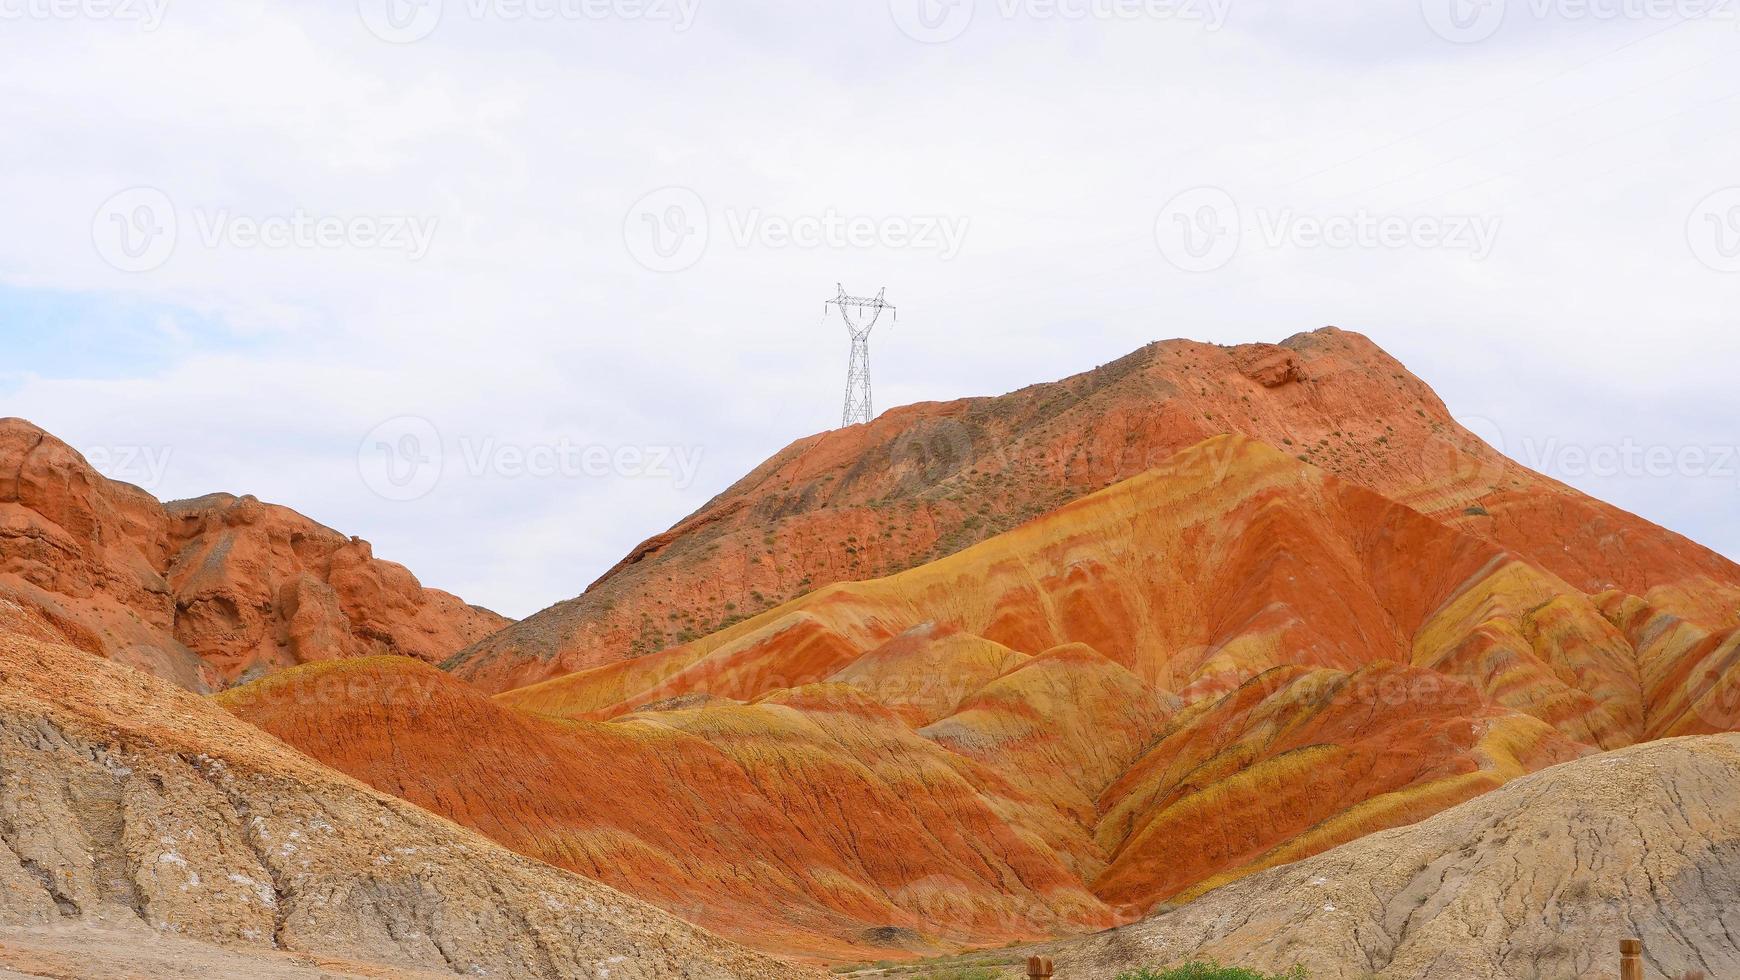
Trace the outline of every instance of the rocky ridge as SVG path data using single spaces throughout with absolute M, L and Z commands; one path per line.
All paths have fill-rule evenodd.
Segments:
M 103 477 L 75 450 L 22 419 L 0 419 L 0 598 L 9 599 L 72 646 L 133 666 L 195 691 L 220 689 L 297 663 L 382 653 L 400 654 L 434 662 L 508 624 L 509 620 L 438 590 L 425 589 L 406 568 L 374 557 L 368 542 L 328 529 L 287 508 L 223 493 L 163 505 L 141 489 Z
M 551 977 L 796 978 L 810 974 L 738 948 L 609 888 L 507 851 L 465 829 L 325 768 L 202 699 L 147 675 L 59 646 L 25 638 L 7 622 L 0 636 L 0 925 L 37 941 L 82 934 L 96 950 L 118 932 L 143 937 L 125 956 L 145 955 L 158 936 L 262 956 L 261 972 L 293 953 L 440 975 Z
M 1587 594 L 1616 590 L 1717 631 L 1740 625 L 1740 567 L 1696 544 L 1508 460 L 1459 423 L 1431 389 L 1366 337 L 1328 327 L 1278 343 L 1226 347 L 1180 340 L 1156 343 L 1087 373 L 1000 396 L 895 407 L 869 423 L 815 435 L 791 444 L 678 525 L 644 542 L 583 593 L 475 643 L 445 664 L 458 675 L 491 691 L 502 691 L 683 645 L 804 594 L 837 583 L 880 577 L 947 556 L 1162 463 L 1174 454 L 1219 434 L 1242 434 L 1528 560 Z

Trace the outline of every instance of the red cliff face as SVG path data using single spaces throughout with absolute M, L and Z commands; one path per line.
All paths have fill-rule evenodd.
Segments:
M 1086 374 L 996 397 L 898 407 L 870 423 L 800 439 L 674 528 L 649 540 L 579 597 L 550 608 L 468 648 L 446 665 L 460 677 L 497 692 L 678 646 L 823 586 L 885 575 L 943 557 L 1162 462 L 1180 450 L 1222 433 L 1243 434 L 1527 559 L 1585 592 L 1620 590 L 1717 629 L 1733 627 L 1740 604 L 1740 568 L 1688 540 L 1541 476 L 1503 457 L 1459 425 L 1429 388 L 1366 338 L 1330 328 L 1272 344 L 1222 347 L 1185 341 L 1160 342 Z
M 0 419 L 0 599 L 81 649 L 145 670 L 196 691 L 215 689 L 302 662 L 392 652 L 433 662 L 507 624 L 508 620 L 437 590 L 424 589 L 406 568 L 375 559 L 367 542 L 338 533 L 283 507 L 223 494 L 163 504 L 136 487 L 106 479 L 70 447 L 21 419 Z

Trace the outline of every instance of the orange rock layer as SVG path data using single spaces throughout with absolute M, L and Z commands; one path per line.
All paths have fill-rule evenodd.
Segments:
M 474 644 L 447 664 L 457 675 L 497 692 L 677 646 L 827 585 L 881 576 L 940 558 L 1161 463 L 1175 453 L 1221 433 L 1242 433 L 1530 562 L 1586 594 L 1616 589 L 1716 630 L 1740 626 L 1740 568 L 1688 540 L 1541 476 L 1503 457 L 1457 423 L 1431 390 L 1366 338 L 1331 328 L 1270 344 L 1223 347 L 1186 341 L 1158 343 L 1083 375 L 997 397 L 903 406 L 865 424 L 816 435 L 792 444 L 680 524 L 643 544 L 584 593 Z
M 145 670 L 194 691 L 208 691 L 306 661 L 392 652 L 434 662 L 510 622 L 443 592 L 423 588 L 406 568 L 374 558 L 369 543 L 323 527 L 289 509 L 223 493 L 164 505 L 137 487 L 103 478 L 72 448 L 20 419 L 0 419 L 0 601 L 8 601 L 72 646 Z
M 958 553 L 885 578 L 830 586 L 711 635 L 649 656 L 614 662 L 488 698 L 405 661 L 307 667 L 225 695 L 225 706 L 323 761 L 543 859 L 587 873 L 762 949 L 839 960 L 873 959 L 1092 929 L 1382 829 L 1414 822 L 1543 767 L 1652 738 L 1735 727 L 1736 630 L 1696 624 L 1624 590 L 1587 592 L 1531 558 L 1249 438 L 1222 435 L 1140 474 Z

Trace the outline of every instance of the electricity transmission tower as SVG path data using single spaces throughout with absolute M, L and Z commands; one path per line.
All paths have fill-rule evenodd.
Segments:
M 840 284 L 837 297 L 825 302 L 824 319 L 829 307 L 837 307 L 851 338 L 852 343 L 843 413 L 842 427 L 870 421 L 873 417 L 869 355 L 869 336 L 884 309 L 898 315 L 896 308 L 884 302 L 885 287 L 873 298 L 848 296 Z

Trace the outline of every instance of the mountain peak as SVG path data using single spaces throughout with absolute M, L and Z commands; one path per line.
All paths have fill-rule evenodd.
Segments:
M 1740 568 L 1686 540 L 1520 467 L 1458 424 L 1433 390 L 1363 334 L 1328 326 L 1275 343 L 1224 346 L 1188 340 L 1159 341 L 1079 375 L 1001 395 L 901 406 L 865 424 L 798 439 L 673 528 L 646 541 L 584 592 L 476 644 L 446 663 L 457 675 L 497 692 L 674 646 L 831 583 L 885 575 L 955 552 L 1068 502 L 1149 469 L 1181 450 L 1222 434 L 1238 433 L 1472 533 L 1526 554 L 1582 588 L 1619 586 L 1637 595 L 1700 576 L 1740 599 Z

